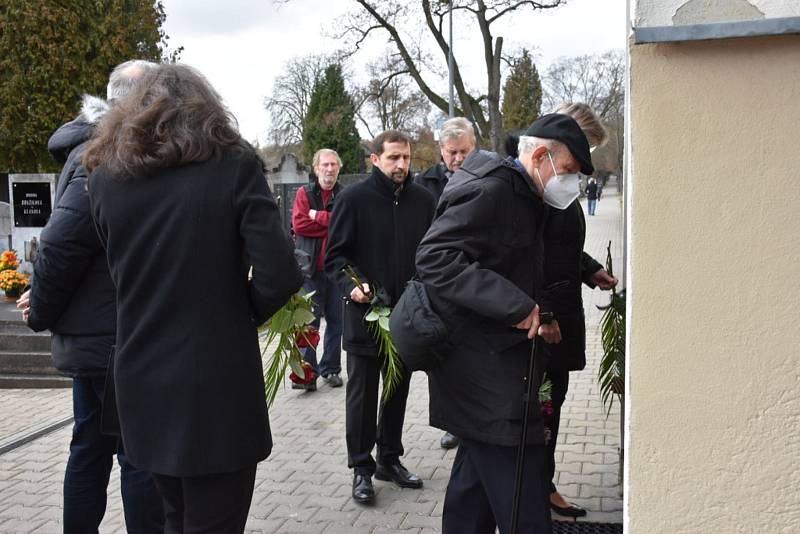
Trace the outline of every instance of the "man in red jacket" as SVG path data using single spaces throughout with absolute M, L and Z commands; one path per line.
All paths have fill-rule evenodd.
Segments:
M 316 181 L 298 190 L 294 202 L 292 216 L 292 224 L 295 234 L 296 246 L 309 254 L 312 259 L 311 272 L 306 273 L 305 291 L 316 291 L 313 297 L 316 319 L 313 325 L 318 328 L 323 315 L 326 320 L 326 329 L 323 345 L 323 355 L 318 364 L 315 347 L 306 347 L 303 358 L 313 366 L 318 376 L 322 376 L 324 381 L 332 387 L 340 387 L 343 383 L 340 377 L 343 301 L 338 289 L 324 274 L 324 261 L 328 237 L 330 210 L 334 198 L 343 187 L 337 182 L 341 164 L 340 156 L 333 150 L 323 148 L 314 153 L 313 164 Z M 316 381 L 309 384 L 292 384 L 292 389 L 316 390 Z

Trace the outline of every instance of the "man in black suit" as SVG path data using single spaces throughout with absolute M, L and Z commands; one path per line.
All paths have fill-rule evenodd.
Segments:
M 358 503 L 370 504 L 375 500 L 371 477 L 394 482 L 401 487 L 420 488 L 423 481 L 403 467 L 399 459 L 403 454 L 402 431 L 410 378 L 407 372 L 387 402 L 382 404 L 376 429 L 379 378 L 385 361 L 367 327 L 364 317 L 368 311 L 371 297 L 380 289 L 385 292 L 392 306 L 400 296 L 406 283 L 415 274 L 414 260 L 416 249 L 431 222 L 435 207 L 434 199 L 425 189 L 410 182 L 408 175 L 411 151 L 409 138 L 400 132 L 390 130 L 378 135 L 374 141 L 371 157 L 373 168 L 371 175 L 364 181 L 343 190 L 334 202 L 325 267 L 327 275 L 337 282 L 342 294 L 349 297 L 345 305 L 343 345 L 347 353 L 347 378 L 346 433 L 349 467 L 354 469 L 353 497 Z M 365 284 L 358 288 L 344 271 L 348 267 L 354 269 Z M 377 442 L 377 466 L 371 451 Z

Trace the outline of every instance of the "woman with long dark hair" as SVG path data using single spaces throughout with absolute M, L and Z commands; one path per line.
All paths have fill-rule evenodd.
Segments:
M 550 508 L 560 515 L 570 517 L 583 517 L 588 513 L 585 509 L 568 501 L 558 490 L 555 484 L 555 452 L 560 424 L 561 409 L 565 401 L 569 382 L 569 372 L 583 370 L 586 365 L 585 342 L 586 337 L 581 284 L 606 290 L 617 285 L 617 280 L 608 274 L 599 262 L 583 251 L 586 229 L 586 223 L 580 201 L 576 199 L 565 210 L 549 209 L 543 232 L 544 244 L 544 287 L 564 281 L 570 282 L 549 294 L 544 300 L 547 311 L 553 311 L 558 321 L 562 336 L 561 343 L 543 345 L 547 363 L 545 374 L 552 384 L 552 394 L 553 412 L 547 423 L 550 431 L 550 436 L 547 445 L 547 458 L 550 489 Z M 590 106 L 584 103 L 562 103 L 553 112 L 571 116 L 579 125 L 591 147 L 603 146 L 609 137 L 605 128 Z M 511 157 L 517 157 L 518 134 L 510 134 L 505 141 L 505 148 Z
M 143 76 L 135 89 L 105 116 L 97 136 L 85 152 L 84 163 L 91 172 L 89 190 L 95 224 L 106 249 L 111 275 L 117 289 L 118 323 L 113 369 L 121 433 L 131 464 L 151 472 L 164 500 L 168 532 L 243 532 L 252 496 L 257 463 L 268 456 L 272 448 L 257 330 L 302 285 L 302 276 L 293 257 L 293 247 L 281 225 L 278 210 L 266 183 L 260 158 L 239 136 L 235 123 L 208 82 L 190 66 L 162 65 Z

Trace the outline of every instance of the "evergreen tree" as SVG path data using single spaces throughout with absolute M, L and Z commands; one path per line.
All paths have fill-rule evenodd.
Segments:
M 539 117 L 542 100 L 542 88 L 540 78 L 537 70 L 528 51 L 523 49 L 522 54 L 514 63 L 510 74 L 504 85 L 502 110 L 504 130 L 511 132 L 526 128 Z
M 325 69 L 324 76 L 315 83 L 303 127 L 303 154 L 305 163 L 310 165 L 314 154 L 318 149 L 327 148 L 335 150 L 342 160 L 342 173 L 360 172 L 363 160 L 360 145 L 360 137 L 355 124 L 355 112 L 351 96 L 346 92 L 341 66 L 333 63 Z
M 115 65 L 130 59 L 160 60 L 165 52 L 167 37 L 161 28 L 166 16 L 161 1 L 149 0 L 67 0 L 59 2 L 20 0 L 4 0 L 0 5 L 0 170 L 27 172 L 54 170 L 58 168 L 46 150 L 48 138 L 61 124 L 75 117 L 79 109 L 81 94 L 86 93 L 104 97 L 108 76 Z

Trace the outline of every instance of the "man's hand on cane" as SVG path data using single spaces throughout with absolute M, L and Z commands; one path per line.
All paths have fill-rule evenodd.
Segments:
M 547 324 L 540 324 L 539 306 L 535 305 L 529 316 L 513 327 L 524 330 L 528 330 L 528 338 L 533 339 L 537 334 L 543 338 L 545 342 L 550 344 L 555 343 L 559 343 L 562 339 L 558 323 L 554 320 Z

